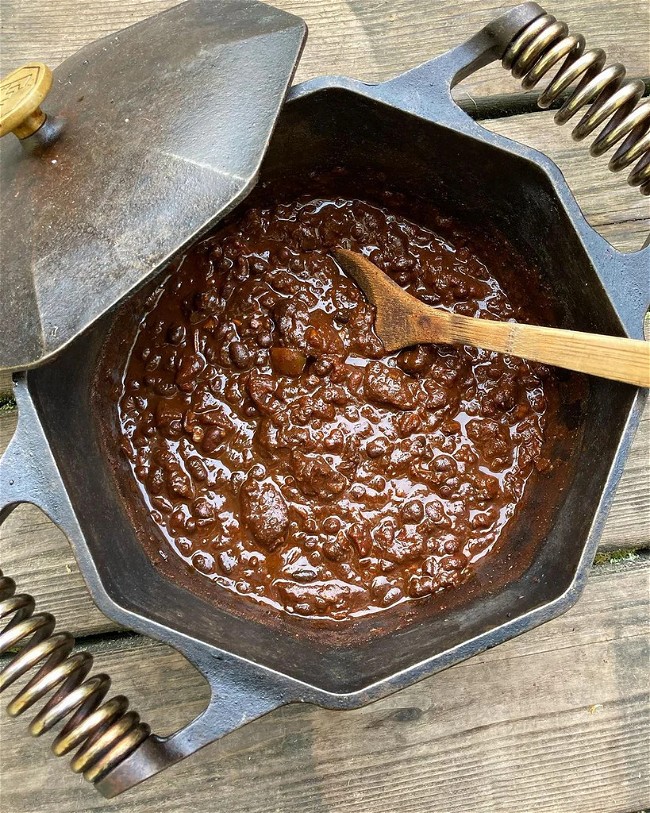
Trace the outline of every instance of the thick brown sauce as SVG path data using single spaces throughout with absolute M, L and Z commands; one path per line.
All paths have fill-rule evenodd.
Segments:
M 375 612 L 455 586 L 468 577 L 479 560 L 491 552 L 513 516 L 532 472 L 550 467 L 543 450 L 545 437 L 557 428 L 557 383 L 553 373 L 540 365 L 475 349 L 433 345 L 386 355 L 373 329 L 373 310 L 327 252 L 336 245 L 360 250 L 410 292 L 433 305 L 467 315 L 522 321 L 551 321 L 550 306 L 528 265 L 502 237 L 462 225 L 423 203 L 387 191 L 369 201 L 332 195 L 333 176 L 312 179 L 317 193 L 248 208 L 193 249 L 152 295 L 128 360 L 119 407 L 124 449 L 152 518 L 177 556 L 204 577 L 243 596 L 298 615 L 339 620 Z

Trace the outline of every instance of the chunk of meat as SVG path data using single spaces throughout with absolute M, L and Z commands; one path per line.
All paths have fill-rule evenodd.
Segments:
M 308 455 L 294 449 L 291 456 L 291 467 L 299 487 L 303 494 L 307 496 L 316 496 L 328 501 L 341 494 L 349 484 L 347 478 L 334 469 L 322 456 Z
M 249 395 L 259 413 L 263 415 L 269 415 L 273 414 L 277 406 L 277 399 L 275 395 L 275 384 L 274 380 L 271 376 L 258 373 L 257 371 L 253 371 L 248 379 L 246 387 Z
M 311 354 L 316 356 L 329 355 L 341 357 L 346 355 L 343 342 L 339 334 L 322 313 L 317 311 L 311 315 L 311 325 L 307 329 L 305 333 L 305 338 L 308 347 Z
M 373 362 L 365 368 L 363 381 L 366 397 L 372 402 L 385 405 L 402 410 L 409 410 L 415 407 L 418 388 L 416 381 L 397 368 L 393 368 L 379 362 Z
M 272 481 L 260 482 L 250 477 L 242 485 L 240 495 L 242 511 L 242 517 L 246 526 L 256 541 L 269 550 L 276 548 L 285 538 L 289 525 L 289 517 L 286 503 L 277 486 Z

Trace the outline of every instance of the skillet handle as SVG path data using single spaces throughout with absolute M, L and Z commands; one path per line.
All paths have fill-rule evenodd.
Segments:
M 559 21 L 536 3 L 528 2 L 515 7 L 490 23 L 469 40 L 439 57 L 383 84 L 384 92 L 389 94 L 396 83 L 404 91 L 411 87 L 417 95 L 420 107 L 437 96 L 449 101 L 451 87 L 497 58 L 528 91 L 536 87 L 550 71 L 556 73 L 537 99 L 538 108 L 548 109 L 557 102 L 561 104 L 554 117 L 556 124 L 564 125 L 586 106 L 586 112 L 572 131 L 573 140 L 580 141 L 600 130 L 589 149 L 593 156 L 599 156 L 616 147 L 608 166 L 614 173 L 633 166 L 628 178 L 629 185 L 640 188 L 641 194 L 650 195 L 650 144 L 647 137 L 650 126 L 650 100 L 645 99 L 645 83 L 641 80 L 625 80 L 625 68 L 620 63 L 605 68 L 606 54 L 602 49 L 586 49 L 585 38 L 579 34 L 570 34 L 567 23 Z
M 40 701 L 46 700 L 28 728 L 34 737 L 46 733 L 64 719 L 70 717 L 53 742 L 52 749 L 58 757 L 76 751 L 71 763 L 73 771 L 82 773 L 89 782 L 104 774 L 148 740 L 151 730 L 129 706 L 128 699 L 120 695 L 103 702 L 110 687 L 110 678 L 104 674 L 89 675 L 93 660 L 92 655 L 84 651 L 73 651 L 75 640 L 72 634 L 55 629 L 56 620 L 50 613 L 37 611 L 33 597 L 26 593 L 16 593 L 16 583 L 0 571 L 0 655 L 6 656 L 0 671 L 0 692 L 5 691 L 18 679 L 32 672 L 31 679 L 15 695 L 6 707 L 9 716 L 18 717 Z M 18 427 L 0 461 L 0 525 L 19 504 L 27 502 L 38 505 L 61 527 L 70 529 L 74 519 L 66 505 L 63 486 L 54 460 L 27 392 L 24 378 L 15 379 L 17 394 L 21 393 Z
M 454 125 L 462 130 L 484 132 L 454 101 L 450 90 L 461 81 L 488 64 L 503 57 L 508 45 L 522 30 L 545 13 L 543 8 L 534 2 L 526 2 L 511 9 L 491 22 L 468 40 L 443 54 L 391 79 L 369 89 L 373 97 L 390 101 L 399 101 L 400 107 L 428 118 L 436 118 L 443 108 L 446 118 L 451 114 L 454 119 Z
M 292 700 L 285 685 L 241 660 L 191 643 L 178 634 L 172 644 L 204 675 L 211 687 L 211 699 L 206 709 L 186 726 L 165 738 L 152 733 L 122 694 L 105 699 L 111 683 L 108 674 L 89 674 L 93 659 L 90 653 L 73 649 L 75 642 L 73 635 L 56 629 L 53 615 L 36 610 L 34 598 L 25 593 L 16 593 L 16 584 L 0 571 L 0 654 L 7 657 L 0 670 L 0 693 L 28 672 L 35 672 L 28 684 L 6 706 L 10 716 L 18 717 L 40 700 L 46 701 L 41 711 L 33 717 L 28 730 L 37 737 L 68 718 L 51 748 L 58 757 L 76 751 L 70 764 L 73 771 L 82 773 L 107 799 L 121 793 L 247 723 Z M 20 503 L 35 503 L 70 536 L 76 532 L 76 520 L 23 376 L 15 376 L 15 387 L 19 408 L 19 425 L 0 462 L 0 525 Z
M 153 734 L 133 753 L 95 783 L 97 790 L 106 798 L 114 797 L 182 760 L 244 725 L 296 699 L 288 694 L 286 685 L 266 675 L 261 679 L 259 670 L 239 659 L 221 654 L 217 656 L 210 654 L 205 647 L 190 647 L 180 643 L 176 647 L 205 677 L 211 688 L 211 699 L 206 709 L 191 722 L 170 736 L 164 737 Z
M 577 141 L 603 127 L 592 146 L 591 153 L 599 155 L 615 145 L 619 145 L 609 165 L 614 172 L 636 163 L 628 179 L 631 185 L 640 187 L 642 194 L 650 195 L 650 150 L 642 134 L 650 124 L 650 100 L 641 100 L 645 87 L 641 81 L 627 81 L 616 93 L 616 82 L 621 82 L 622 65 L 601 71 L 604 52 L 592 49 L 570 64 L 564 62 L 566 50 L 561 61 L 548 52 L 557 44 L 568 48 L 575 39 L 577 56 L 584 50 L 584 37 L 568 37 L 568 27 L 547 13 L 537 3 L 529 2 L 513 8 L 493 21 L 466 42 L 431 60 L 379 85 L 364 90 L 368 94 L 425 118 L 442 123 L 460 132 L 530 158 L 529 148 L 486 130 L 470 117 L 452 98 L 451 89 L 462 80 L 491 62 L 500 59 L 516 78 L 523 78 L 524 89 L 533 87 L 551 67 L 560 66 L 556 76 L 539 98 L 539 107 L 548 107 L 577 80 L 577 86 L 555 116 L 556 123 L 563 124 L 582 106 L 589 105 L 587 113 L 573 130 L 573 136 Z M 616 306 L 621 320 L 632 338 L 644 338 L 644 317 L 646 337 L 650 339 L 648 270 L 650 266 L 650 244 L 631 254 L 618 251 L 587 223 L 574 198 L 564 190 L 564 180 L 556 165 L 540 152 L 534 156 L 556 183 L 556 188 L 591 254 L 591 259 Z M 592 81 L 585 82 L 585 66 L 590 66 L 596 74 Z M 604 104 L 609 92 L 612 97 L 611 105 Z

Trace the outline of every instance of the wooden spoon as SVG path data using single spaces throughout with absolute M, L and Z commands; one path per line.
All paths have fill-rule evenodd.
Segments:
M 631 339 L 516 323 L 478 319 L 450 313 L 425 304 L 408 293 L 360 253 L 338 248 L 331 252 L 341 267 L 359 286 L 376 309 L 375 331 L 389 353 L 415 344 L 432 343 L 473 346 L 580 372 L 646 387 L 650 387 L 650 343 Z

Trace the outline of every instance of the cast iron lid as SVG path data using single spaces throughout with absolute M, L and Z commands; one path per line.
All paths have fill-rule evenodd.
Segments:
M 0 179 L 2 195 L 2 231 L 0 245 L 0 368 L 25 369 L 45 361 L 158 270 L 166 261 L 238 203 L 250 191 L 305 40 L 306 28 L 302 19 L 251 0 L 191 0 L 84 48 L 54 70 L 52 89 L 44 105 L 48 118 L 43 125 L 38 109 L 27 126 L 14 127 L 5 114 L 19 95 L 45 93 L 50 75 L 46 66 L 35 64 L 15 71 L 2 86 L 3 129 L 15 133 L 0 140 Z

